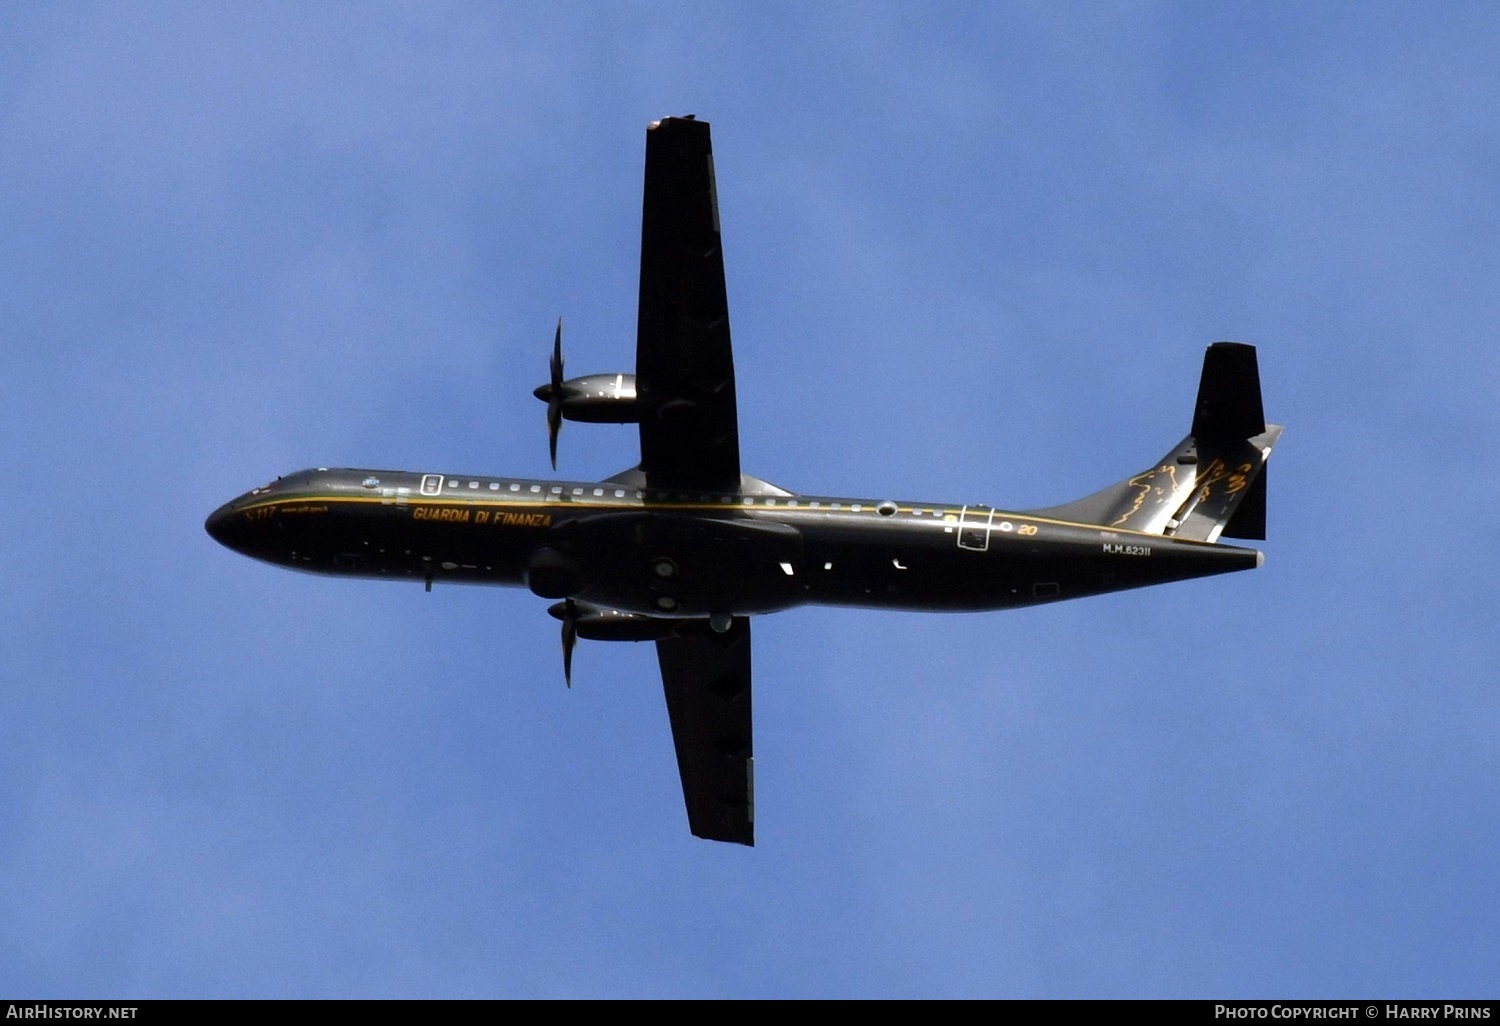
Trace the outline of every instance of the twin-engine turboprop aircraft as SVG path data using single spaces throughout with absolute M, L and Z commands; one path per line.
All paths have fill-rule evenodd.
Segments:
M 459 474 L 340 469 L 305 470 L 252 490 L 213 512 L 205 526 L 216 541 L 257 559 L 308 572 L 383 579 L 523 586 L 555 602 L 549 611 L 561 620 L 565 678 L 576 639 L 655 641 L 691 831 L 698 837 L 753 844 L 750 616 L 811 604 L 926 610 L 992 610 L 1047 602 L 1257 567 L 1259 551 L 1217 544 L 1219 537 L 1265 538 L 1265 462 L 1282 429 L 1264 421 L 1255 351 L 1248 345 L 1218 342 L 1207 349 L 1190 435 L 1149 468 L 1080 501 L 1048 509 L 1009 511 L 983 505 L 795 494 L 742 473 L 720 229 L 708 124 L 690 117 L 665 119 L 648 127 L 635 373 L 564 379 L 559 321 L 548 383 L 535 391 L 546 403 L 553 468 L 562 420 L 639 424 L 640 464 L 604 482 L 564 482 Z

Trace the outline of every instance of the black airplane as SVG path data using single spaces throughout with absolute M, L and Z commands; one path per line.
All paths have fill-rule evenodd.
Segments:
M 663 119 L 647 129 L 636 372 L 564 379 L 560 321 L 551 358 L 551 380 L 534 393 L 546 403 L 553 468 L 562 420 L 639 424 L 639 465 L 601 482 L 566 482 L 457 474 L 321 468 L 287 475 L 230 501 L 207 518 L 208 534 L 233 550 L 276 565 L 314 573 L 393 580 L 523 586 L 548 600 L 562 627 L 564 674 L 569 683 L 575 640 L 655 641 L 691 832 L 702 838 L 754 844 L 750 616 L 811 604 L 940 611 L 1007 609 L 1258 567 L 1260 551 L 1217 544 L 1220 537 L 1265 538 L 1266 460 L 1282 428 L 1265 423 L 1254 347 L 1225 341 L 1207 347 L 1190 435 L 1148 468 L 1083 500 L 1050 508 L 1011 512 L 986 505 L 809 495 L 787 491 L 742 472 L 719 218 L 708 123 L 688 117 Z

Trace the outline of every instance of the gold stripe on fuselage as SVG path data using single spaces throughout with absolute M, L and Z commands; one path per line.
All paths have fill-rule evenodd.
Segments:
M 291 505 L 379 505 L 395 507 L 427 506 L 505 508 L 541 512 L 538 506 L 550 510 L 563 509 L 667 511 L 708 511 L 751 510 L 786 515 L 840 515 L 873 516 L 884 522 L 894 515 L 881 515 L 876 508 L 880 500 L 861 500 L 856 504 L 840 498 L 841 509 L 830 509 L 826 500 L 797 498 L 798 506 L 779 504 L 775 506 L 745 504 L 742 497 L 731 497 L 729 501 L 709 503 L 682 503 L 645 499 L 624 499 L 601 501 L 553 495 L 532 499 L 477 496 L 472 497 L 349 495 L 310 495 L 265 500 L 240 508 L 239 513 Z M 1135 529 L 1054 519 L 1016 512 L 993 509 L 994 518 L 1138 536 L 1215 547 L 1213 543 L 1175 538 Z M 911 514 L 918 509 L 935 511 L 932 515 L 903 523 L 933 523 L 956 528 L 963 509 L 922 505 L 918 506 L 898 506 L 896 514 Z M 973 525 L 974 529 L 988 529 L 999 533 L 992 520 L 990 525 Z M 806 505 L 810 500 L 823 504 L 816 508 Z M 864 509 L 852 510 L 851 505 L 861 505 Z

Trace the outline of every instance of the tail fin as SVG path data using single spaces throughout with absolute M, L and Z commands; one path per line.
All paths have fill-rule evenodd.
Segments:
M 1265 538 L 1266 506 L 1265 463 L 1283 428 L 1265 423 L 1255 348 L 1241 343 L 1217 342 L 1207 348 L 1190 435 L 1152 467 L 1088 497 L 1066 505 L 1030 511 L 1039 516 L 1214 543 L 1221 536 L 1259 540 Z

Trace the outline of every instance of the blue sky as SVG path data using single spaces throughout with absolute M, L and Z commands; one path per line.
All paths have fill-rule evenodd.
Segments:
M 1495 996 L 1500 954 L 1497 530 L 1500 16 L 1484 4 L 65 5 L 20 2 L 0 9 L 0 431 L 10 482 L 0 540 L 0 993 L 31 996 Z M 631 369 L 644 127 L 654 117 L 691 111 L 713 123 L 746 469 L 794 490 L 1033 507 L 1069 500 L 1139 469 L 1185 433 L 1204 344 L 1224 337 L 1258 344 L 1268 415 L 1289 426 L 1272 462 L 1264 570 L 1009 614 L 939 616 L 808 609 L 756 623 L 757 848 L 709 844 L 688 836 L 652 647 L 583 643 L 564 690 L 554 621 L 529 593 L 329 580 L 285 573 L 219 549 L 200 527 L 215 505 L 279 473 L 321 464 L 549 477 L 541 403 L 552 322 L 563 314 L 570 372 Z M 567 425 L 559 473 L 593 480 L 635 462 L 631 428 Z

